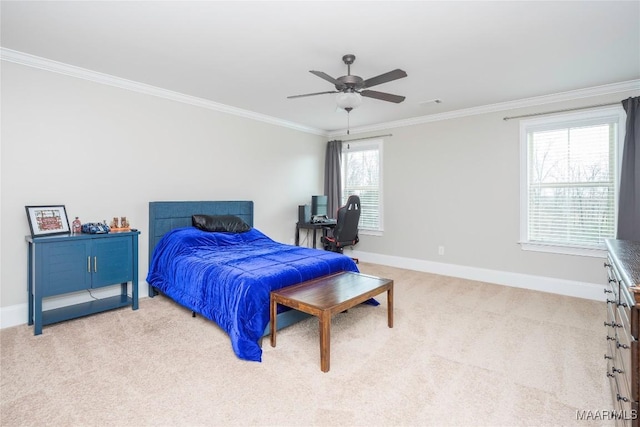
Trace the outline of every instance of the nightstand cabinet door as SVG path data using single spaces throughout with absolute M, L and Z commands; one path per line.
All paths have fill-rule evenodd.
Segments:
M 92 276 L 90 270 L 89 260 L 90 250 L 90 242 L 86 241 L 64 241 L 42 245 L 42 250 L 37 253 L 36 265 L 41 271 L 35 274 L 43 279 L 39 282 L 42 286 L 42 296 L 45 297 L 83 290 L 91 287 Z
M 115 283 L 124 283 L 133 280 L 132 273 L 133 268 L 132 261 L 132 239 L 126 237 L 122 238 L 115 238 L 95 239 L 93 243 L 93 249 L 91 258 L 92 286 L 94 288 L 111 285 Z

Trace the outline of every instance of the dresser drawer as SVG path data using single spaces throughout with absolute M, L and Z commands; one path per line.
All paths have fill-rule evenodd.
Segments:
M 605 265 L 607 272 L 607 277 L 608 283 L 614 295 L 616 302 L 619 302 L 619 289 L 621 280 L 620 276 L 616 271 L 613 262 L 609 256 Z
M 612 364 L 608 364 L 609 370 L 607 374 L 609 381 L 613 405 L 613 409 L 616 413 L 616 421 L 614 425 L 628 427 L 634 426 L 633 421 L 634 412 L 632 410 L 636 405 L 632 403 L 628 397 L 621 393 L 622 384 L 621 383 L 621 375 L 612 373 L 613 368 Z
M 618 393 L 623 402 L 625 398 L 629 401 L 632 401 L 631 386 L 631 372 L 633 368 L 631 361 L 631 348 L 629 342 L 621 334 L 616 342 L 616 350 L 612 364 L 612 371 L 616 376 L 618 383 Z
M 607 268 L 608 282 L 612 287 L 614 292 L 619 299 L 620 295 L 619 290 L 620 288 L 620 284 L 624 281 L 622 276 L 616 267 L 616 265 L 609 254 L 607 261 L 605 265 Z

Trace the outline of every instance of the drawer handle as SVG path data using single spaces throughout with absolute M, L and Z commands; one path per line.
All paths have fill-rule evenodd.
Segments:
M 626 397 L 622 396 L 618 394 L 616 396 L 618 401 L 620 401 L 629 402 L 630 400 Z
M 613 293 L 613 291 L 605 288 L 604 291 L 605 294 L 609 293 Z
M 606 354 L 604 354 L 604 358 L 605 360 L 610 359 L 608 360 L 613 360 L 613 357 L 610 356 Z
M 624 371 L 620 369 L 619 369 L 614 366 L 613 368 L 612 366 L 612 373 L 624 373 Z
M 613 322 L 610 323 L 605 321 L 604 324 L 606 326 L 612 327 L 614 328 L 618 328 L 622 327 L 622 325 L 617 323 Z
M 604 262 L 604 267 L 606 268 L 610 268 L 611 266 L 611 264 L 609 264 L 606 262 Z
M 619 303 L 616 305 L 619 307 L 621 306 L 626 308 L 627 307 L 628 307 L 627 303 L 623 302 Z
M 614 376 L 615 375 L 609 372 L 606 373 L 607 377 L 613 378 Z
M 609 278 L 608 281 L 610 283 L 616 283 L 616 284 L 618 283 L 616 279 Z
M 610 300 L 608 299 L 606 300 L 607 304 L 615 304 L 618 302 L 614 300 Z
M 613 337 L 607 335 L 606 339 L 609 340 L 613 341 L 616 340 L 616 339 L 617 338 Z
M 618 342 L 616 344 L 617 348 L 629 349 L 629 346 L 625 344 L 622 344 Z

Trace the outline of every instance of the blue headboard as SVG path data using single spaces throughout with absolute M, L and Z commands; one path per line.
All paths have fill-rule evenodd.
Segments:
M 149 202 L 149 262 L 151 262 L 153 251 L 161 237 L 167 232 L 176 228 L 191 226 L 192 224 L 191 216 L 195 214 L 220 215 L 235 215 L 241 218 L 249 225 L 253 228 L 253 201 L 167 201 L 163 202 Z

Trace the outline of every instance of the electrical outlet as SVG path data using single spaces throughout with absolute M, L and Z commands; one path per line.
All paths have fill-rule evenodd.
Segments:
M 444 246 L 438 246 L 438 255 L 444 255 Z

